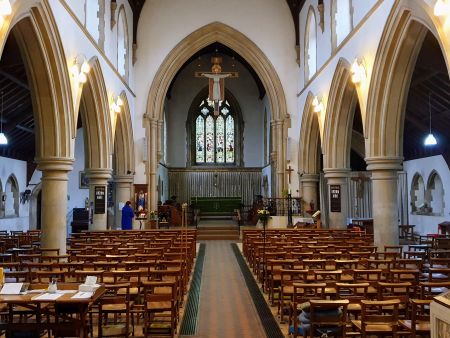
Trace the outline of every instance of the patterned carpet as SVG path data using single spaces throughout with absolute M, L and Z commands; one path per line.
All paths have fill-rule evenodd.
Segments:
M 206 254 L 204 259 L 203 274 L 201 283 L 199 315 L 196 334 L 191 336 L 179 336 L 182 337 L 189 337 L 208 338 L 206 337 L 225 338 L 266 337 L 264 329 L 262 325 L 238 263 L 229 241 L 212 241 L 206 243 Z

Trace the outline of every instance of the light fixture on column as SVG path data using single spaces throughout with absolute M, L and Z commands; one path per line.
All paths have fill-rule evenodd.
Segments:
M 80 83 L 86 83 L 87 81 L 87 75 L 89 72 L 91 68 L 88 62 L 88 61 L 84 55 L 80 54 L 81 55 L 76 56 L 70 68 L 70 71 L 73 77 Z
M 351 67 L 351 71 L 352 75 L 351 79 L 353 83 L 358 84 L 366 77 L 366 72 L 363 60 L 355 59 Z
M 424 145 L 427 146 L 433 146 L 437 144 L 437 141 L 431 131 L 431 91 L 429 94 L 429 133 L 425 139 L 424 141 Z
M 3 98 L 4 100 L 3 90 L 1 93 L 1 103 L 0 120 L 0 145 L 7 145 L 8 143 L 8 141 L 4 133 L 3 132 Z
M 437 0 L 434 7 L 434 15 L 437 16 L 442 16 L 450 14 L 450 4 L 448 0 Z
M 323 99 L 320 99 L 316 96 L 315 96 L 312 103 L 313 109 L 314 112 L 317 113 L 322 112 L 324 108 L 324 106 L 322 100 Z

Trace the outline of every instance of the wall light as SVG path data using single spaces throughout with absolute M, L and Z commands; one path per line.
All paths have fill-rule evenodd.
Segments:
M 119 95 L 116 99 L 114 95 L 112 97 L 112 101 L 110 105 L 112 111 L 116 113 L 120 113 L 121 111 L 121 109 L 124 103 L 120 96 Z
M 312 103 L 313 109 L 314 112 L 317 113 L 322 112 L 324 110 L 324 106 L 322 100 L 317 98 L 319 97 L 315 96 Z
M 352 75 L 351 79 L 354 84 L 359 84 L 366 76 L 366 72 L 363 60 L 355 59 L 351 67 L 351 71 Z
M 450 14 L 450 4 L 448 0 L 437 0 L 434 7 L 434 15 L 437 16 L 442 16 Z
M 11 15 L 12 11 L 12 8 L 9 0 L 0 0 L 0 15 L 5 16 Z
M 89 72 L 91 68 L 88 62 L 88 61 L 84 55 L 80 54 L 74 59 L 73 63 L 70 68 L 70 72 L 75 79 L 79 82 L 82 83 L 86 83 L 87 81 L 87 75 Z

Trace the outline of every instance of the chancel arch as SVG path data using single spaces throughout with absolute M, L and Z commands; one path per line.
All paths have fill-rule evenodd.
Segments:
M 150 205 L 155 208 L 157 201 L 157 167 L 159 160 L 160 149 L 156 148 L 158 137 L 161 133 L 165 99 L 169 86 L 178 70 L 190 57 L 203 48 L 216 42 L 220 43 L 230 48 L 243 57 L 254 70 L 260 79 L 267 93 L 269 103 L 272 114 L 272 145 L 273 169 L 276 173 L 276 193 L 281 196 L 281 192 L 285 187 L 286 183 L 285 176 L 287 130 L 289 119 L 283 87 L 277 73 L 268 59 L 260 49 L 247 37 L 231 27 L 219 22 L 214 22 L 195 31 L 178 43 L 167 56 L 158 70 L 150 88 L 147 105 L 147 112 L 145 116 L 145 124 L 147 139 L 149 140 L 147 177 L 149 185 Z
M 382 34 L 375 58 L 370 82 L 366 116 L 367 144 L 366 161 L 369 169 L 372 173 L 375 240 L 376 245 L 398 245 L 398 223 L 399 215 L 398 184 L 399 176 L 398 171 L 402 169 L 404 150 L 404 140 L 405 119 L 408 96 L 412 78 L 423 43 L 429 32 L 436 38 L 446 64 L 449 56 L 448 44 L 444 43 L 443 30 L 438 18 L 432 16 L 432 9 L 424 2 L 398 0 L 393 6 Z

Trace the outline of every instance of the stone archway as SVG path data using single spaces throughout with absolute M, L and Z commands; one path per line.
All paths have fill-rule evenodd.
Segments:
M 110 107 L 109 106 L 108 97 L 100 64 L 97 58 L 93 58 L 90 62 L 91 69 L 87 76 L 87 82 L 83 85 L 80 100 L 80 111 L 85 137 L 85 163 L 86 173 L 89 179 L 89 197 L 90 201 L 95 201 L 95 190 L 101 187 L 105 189 L 105 196 L 107 196 L 107 190 L 108 182 L 111 178 L 112 170 L 113 136 Z M 105 208 L 105 213 L 94 213 L 93 222 L 93 229 L 102 230 L 106 229 L 107 225 L 107 214 Z
M 276 194 L 281 197 L 281 191 L 286 188 L 285 167 L 286 161 L 287 131 L 290 122 L 283 88 L 277 73 L 269 60 L 256 44 L 243 34 L 229 26 L 219 22 L 214 22 L 195 31 L 178 43 L 167 56 L 156 73 L 149 91 L 146 113 L 144 117 L 144 125 L 148 142 L 147 178 L 149 186 L 150 206 L 155 209 L 157 202 L 157 166 L 161 155 L 160 140 L 161 128 L 163 123 L 164 99 L 170 84 L 176 73 L 187 60 L 198 51 L 214 42 L 218 42 L 232 49 L 243 57 L 255 71 L 260 78 L 267 92 L 273 118 L 271 122 L 272 134 L 272 146 L 271 153 L 273 168 L 276 172 Z
M 382 35 L 375 59 L 370 83 L 365 125 L 367 133 L 366 154 L 366 161 L 368 165 L 368 170 L 372 171 L 373 197 L 373 210 L 375 237 L 375 244 L 380 245 L 398 245 L 398 210 L 397 189 L 398 171 L 402 169 L 403 153 L 403 135 L 405 115 L 405 110 L 410 82 L 423 41 L 428 30 L 435 36 L 441 47 L 447 66 L 449 62 L 448 58 L 450 54 L 449 45 L 445 36 L 443 27 L 438 18 L 433 16 L 433 9 L 423 2 L 413 1 L 397 0 L 390 13 Z
M 30 85 L 36 133 L 36 161 L 38 165 L 38 169 L 42 171 L 42 212 L 41 217 L 42 227 L 41 247 L 46 248 L 60 248 L 60 253 L 65 255 L 66 247 L 66 221 L 67 199 L 62 197 L 67 196 L 67 173 L 72 170 L 73 156 L 74 122 L 73 115 L 69 73 L 58 29 L 48 2 L 44 1 L 26 10 L 21 8 L 22 12 L 11 19 L 10 33 L 15 35 L 25 66 Z
M 120 97 L 123 102 L 122 110 L 117 116 L 114 137 L 114 164 L 113 162 L 114 174 L 115 192 L 114 197 L 115 201 L 114 206 L 115 210 L 114 211 L 115 225 L 119 228 L 121 224 L 121 204 L 131 199 L 133 191 L 132 186 L 135 169 L 134 141 L 131 117 L 128 100 L 125 93 L 123 91 Z
M 312 93 L 308 93 L 303 112 L 300 132 L 299 155 L 299 161 L 298 165 L 300 174 L 300 181 L 303 201 L 305 202 L 305 210 L 309 210 L 311 202 L 318 210 L 318 205 L 319 197 L 317 193 L 319 180 L 320 168 L 321 140 L 319 120 L 317 115 L 313 110 L 312 105 L 313 97 Z

